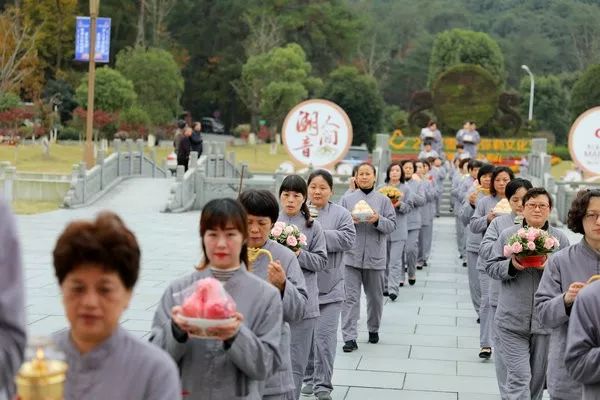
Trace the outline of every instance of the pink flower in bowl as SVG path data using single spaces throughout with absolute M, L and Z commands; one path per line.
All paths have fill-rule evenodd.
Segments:
M 529 241 L 527 244 L 527 248 L 530 250 L 535 250 L 536 246 L 534 242 L 533 241 Z
M 515 253 L 519 253 L 523 250 L 523 246 L 518 242 L 516 242 L 512 244 L 512 252 Z
M 286 242 L 289 246 L 293 247 L 297 246 L 298 242 L 298 241 L 295 237 L 290 235 L 290 236 L 287 237 Z
M 279 227 L 276 223 L 275 226 L 272 228 L 271 233 L 274 237 L 278 237 L 279 236 L 283 233 L 283 230 L 280 225 Z
M 512 247 L 508 245 L 505 245 L 503 249 L 503 253 L 504 257 L 508 258 L 512 256 Z

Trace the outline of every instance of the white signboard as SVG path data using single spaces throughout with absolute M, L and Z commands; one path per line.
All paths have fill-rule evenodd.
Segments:
M 288 114 L 284 122 L 282 130 L 284 146 L 294 160 L 304 165 L 311 164 L 315 167 L 332 167 L 345 156 L 352 142 L 352 126 L 346 113 L 336 104 L 326 100 L 315 99 L 302 102 L 293 108 Z
M 579 116 L 572 126 L 569 135 L 569 148 L 570 154 L 573 160 L 579 168 L 588 173 L 596 175 L 600 175 L 600 107 L 596 107 L 588 110 Z

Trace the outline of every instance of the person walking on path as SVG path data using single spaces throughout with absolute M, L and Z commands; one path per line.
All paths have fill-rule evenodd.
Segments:
M 481 140 L 480 136 L 476 128 L 475 122 L 470 121 L 466 121 L 463 126 L 463 129 L 459 130 L 456 135 L 456 139 L 458 143 L 463 145 L 465 152 L 469 154 L 471 158 L 476 158 L 478 145 Z
M 439 130 L 435 121 L 429 121 L 426 127 L 422 129 L 420 134 L 421 144 L 421 149 L 423 150 L 425 145 L 425 141 L 427 140 L 431 141 L 432 149 L 436 151 L 441 158 L 443 151 L 443 140 L 441 132 Z
M 251 271 L 256 275 L 275 286 L 281 294 L 283 310 L 283 319 L 280 346 L 282 361 L 278 370 L 268 378 L 265 384 L 263 400 L 295 400 L 295 386 L 293 376 L 290 349 L 291 333 L 289 324 L 303 319 L 307 301 L 307 293 L 304 277 L 296 256 L 291 250 L 273 240 L 269 239 L 270 232 L 279 215 L 279 207 L 278 202 L 274 195 L 268 190 L 256 190 L 252 189 L 242 192 L 238 199 L 246 211 L 248 220 L 248 243 L 249 251 L 260 249 L 266 250 L 271 254 L 273 261 L 266 257 L 258 257 L 255 261 L 249 260 Z
M 0 196 L 0 270 L 3 274 L 0 285 L 0 400 L 11 400 L 15 393 L 14 378 L 23 360 L 26 343 L 25 314 L 23 273 L 21 258 L 21 250 L 16 228 L 16 221 L 8 206 Z
M 551 397 L 566 400 L 581 399 L 582 393 L 581 384 L 568 375 L 564 361 L 568 327 L 570 323 L 570 316 L 574 302 L 578 297 L 579 290 L 584 287 L 589 278 L 593 275 L 600 274 L 600 254 L 596 251 L 600 244 L 600 235 L 597 218 L 600 213 L 600 190 L 583 190 L 578 193 L 569 210 L 567 220 L 568 226 L 573 232 L 583 234 L 583 238 L 577 243 L 567 248 L 561 249 L 548 261 L 535 296 L 535 302 L 536 310 L 542 324 L 551 330 L 547 378 L 548 391 Z
M 495 320 L 498 341 L 497 346 L 507 369 L 506 383 L 505 387 L 507 398 L 518 400 L 541 400 L 545 384 L 549 341 L 549 330 L 543 326 L 534 308 L 534 296 L 537 289 L 545 266 L 525 268 L 517 260 L 515 255 L 507 259 L 504 255 L 504 246 L 508 243 L 508 239 L 522 228 L 530 227 L 546 230 L 552 236 L 558 239 L 561 249 L 570 246 L 565 233 L 548 225 L 548 220 L 552 207 L 551 195 L 543 188 L 532 188 L 523 196 L 523 221 L 521 226 L 516 225 L 505 230 L 501 233 L 492 250 L 493 256 L 487 260 L 485 267 L 490 277 L 502 281 Z M 555 255 L 549 255 L 550 261 Z
M 283 181 L 279 190 L 279 200 L 281 208 L 278 220 L 287 224 L 295 224 L 306 237 L 307 246 L 297 251 L 297 258 L 304 275 L 307 289 L 308 299 L 304 315 L 302 320 L 290 324 L 291 332 L 291 357 L 295 388 L 295 399 L 299 397 L 313 342 L 319 315 L 319 292 L 317 278 L 317 273 L 328 268 L 326 241 L 320 222 L 311 217 L 307 202 L 307 185 L 303 178 L 298 175 L 289 175 Z
M 203 150 L 203 139 L 201 131 L 202 127 L 200 122 L 196 121 L 193 125 L 193 130 L 190 137 L 191 151 L 196 151 L 199 159 L 202 154 Z
M 425 186 L 418 174 L 414 173 L 416 172 L 415 160 L 405 160 L 401 163 L 406 184 L 410 190 L 411 194 L 410 202 L 411 208 L 407 216 L 407 238 L 405 248 L 405 260 L 406 270 L 408 274 L 408 283 L 413 286 L 416 282 L 416 270 L 419 247 L 419 234 L 422 223 L 421 213 L 420 209 L 426 205 L 426 201 Z M 401 282 L 405 282 L 405 277 L 406 273 L 404 268 L 402 268 L 402 275 Z
M 522 199 L 528 190 L 532 188 L 531 184 L 528 180 L 517 178 L 510 181 L 506 187 L 505 193 L 510 205 L 512 212 L 509 214 L 499 216 L 493 219 L 486 231 L 482 241 L 479 253 L 480 258 L 479 262 L 484 266 L 492 255 L 492 249 L 502 231 L 515 225 L 519 225 L 522 221 L 523 206 Z M 494 319 L 497 308 L 499 291 L 501 284 L 500 280 L 490 279 L 489 296 L 490 310 L 488 322 L 492 340 L 492 344 L 495 348 L 498 342 L 496 328 L 495 330 Z M 506 367 L 500 352 L 495 351 L 494 362 L 499 389 L 502 398 L 506 398 L 505 390 L 506 376 Z
M 191 143 L 190 138 L 192 134 L 192 129 L 188 127 L 184 129 L 183 134 L 178 143 L 177 160 L 177 165 L 183 165 L 186 172 L 188 170 L 189 160 L 191 149 Z
M 362 163 L 359 167 L 356 179 L 358 190 L 347 194 L 340 200 L 340 205 L 350 211 L 354 209 L 356 204 L 361 200 L 367 203 L 373 212 L 370 218 L 364 222 L 353 215 L 356 232 L 356 240 L 355 245 L 351 250 L 344 252 L 343 261 L 345 268 L 345 289 L 346 299 L 342 309 L 342 335 L 345 343 L 343 347 L 343 352 L 351 352 L 358 349 L 357 340 L 357 326 L 360 313 L 360 305 L 361 289 L 363 285 L 367 301 L 367 326 L 369 334 L 369 343 L 379 343 L 379 330 L 383 309 L 383 295 L 385 275 L 387 236 L 396 230 L 395 211 L 388 197 L 375 190 L 376 174 L 375 168 L 370 163 Z
M 324 170 L 316 170 L 308 177 L 308 195 L 311 205 L 315 211 L 315 217 L 322 226 L 327 248 L 327 268 L 317 274 L 317 283 L 319 291 L 319 313 L 314 340 L 304 380 L 303 394 L 314 394 L 318 400 L 331 400 L 331 393 L 333 389 L 332 380 L 337 343 L 337 334 L 342 306 L 345 298 L 343 254 L 354 246 L 356 238 L 356 230 L 350 212 L 344 208 L 330 201 L 333 191 L 333 178 L 330 173 Z

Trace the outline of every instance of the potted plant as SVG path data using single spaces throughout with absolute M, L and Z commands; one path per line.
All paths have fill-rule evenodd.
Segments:
M 509 239 L 503 250 L 504 256 L 508 258 L 515 256 L 518 263 L 525 267 L 540 267 L 545 263 L 548 254 L 558 249 L 560 245 L 558 239 L 552 236 L 546 231 L 541 229 L 530 227 L 525 227 L 520 229 L 513 235 Z

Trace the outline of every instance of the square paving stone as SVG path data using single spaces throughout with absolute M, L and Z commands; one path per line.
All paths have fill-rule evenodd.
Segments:
M 456 375 L 456 361 L 438 361 L 432 364 L 431 360 L 405 359 L 394 357 L 379 357 L 364 355 L 358 365 L 358 370 L 382 371 L 391 372 L 417 373 L 447 375 Z
M 471 327 L 456 327 L 440 326 L 419 324 L 417 325 L 416 334 L 423 334 L 443 335 L 460 336 L 471 336 L 479 338 L 479 329 Z
M 372 389 L 351 387 L 345 400 L 457 400 L 457 394 L 455 393 L 433 392 L 398 390 Z
M 494 364 L 492 360 L 482 360 L 478 362 L 471 362 L 457 361 L 457 375 L 464 376 L 474 376 L 496 378 L 495 368 Z
M 478 360 L 478 352 L 475 353 L 472 349 L 450 348 L 424 347 L 422 346 L 411 346 L 410 358 L 426 360 L 439 360 L 462 361 L 474 361 Z
M 378 372 L 353 370 L 336 370 L 333 376 L 332 381 L 334 385 L 371 388 L 398 389 L 402 389 L 404 381 L 405 374 L 401 373 Z
M 440 391 L 447 392 L 457 392 L 467 390 L 471 393 L 492 394 L 499 394 L 496 379 L 491 378 L 479 377 L 451 376 L 424 374 L 407 374 L 406 376 L 404 388 L 408 390 Z

